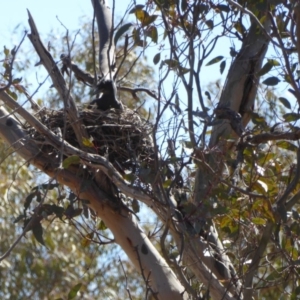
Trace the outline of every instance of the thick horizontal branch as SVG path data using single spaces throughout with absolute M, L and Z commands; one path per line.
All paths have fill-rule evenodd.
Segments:
M 8 106 L 23 117 L 31 126 L 35 127 L 37 131 L 44 135 L 45 139 L 54 147 L 58 149 L 62 149 L 66 155 L 75 155 L 79 156 L 84 164 L 89 165 L 92 163 L 99 167 L 118 187 L 124 194 L 142 201 L 151 207 L 158 215 L 162 221 L 166 221 L 165 207 L 160 203 L 164 202 L 159 198 L 156 200 L 141 191 L 134 189 L 127 184 L 122 177 L 110 162 L 105 158 L 98 155 L 85 152 L 72 146 L 51 131 L 4 92 L 0 92 L 0 97 Z M 209 247 L 208 243 L 197 238 L 196 241 L 191 235 L 190 240 L 193 245 L 193 252 L 188 246 L 186 251 L 188 251 L 185 256 L 189 264 L 197 276 L 207 285 L 214 285 L 214 289 L 215 299 L 231 299 L 230 295 L 226 294 L 226 290 L 224 287 L 212 273 L 216 272 L 213 257 L 206 257 L 205 254 Z M 77 193 L 80 193 L 80 185 L 76 177 L 71 179 L 65 176 L 67 170 L 51 170 L 47 165 L 49 158 L 43 160 L 36 157 L 33 164 L 40 169 L 45 171 L 49 176 L 60 176 L 60 183 L 65 184 L 72 189 L 77 189 Z M 189 237 L 189 234 L 183 222 L 176 221 L 179 227 L 177 228 L 172 227 L 171 230 L 174 237 L 180 244 L 181 238 L 181 234 L 185 232 Z M 98 189 L 97 193 L 99 205 L 103 205 L 103 200 L 110 201 L 109 197 L 103 193 Z M 171 210 L 171 215 L 176 216 L 175 207 Z M 128 211 L 122 211 L 120 215 L 128 214 Z M 83 199 L 88 199 L 86 195 L 82 195 Z M 75 180 L 76 184 L 73 186 L 72 180 Z M 102 213 L 98 215 L 104 220 Z M 29 159 L 30 153 L 24 158 Z M 11 139 L 9 143 L 14 143 Z M 57 163 L 56 168 L 60 165 Z M 112 228 L 107 224 L 110 229 Z M 160 197 L 160 195 L 155 196 Z
M 43 154 L 37 146 L 34 141 L 29 138 L 20 125 L 6 110 L 0 109 L 0 136 L 13 147 L 18 154 L 49 176 L 56 179 L 59 183 L 67 186 L 81 199 L 87 200 L 88 204 L 105 223 L 112 232 L 116 241 L 126 253 L 133 263 L 137 270 L 141 271 L 140 266 L 142 262 L 143 271 L 150 280 L 152 289 L 158 293 L 158 299 L 186 299 L 180 295 L 184 289 L 179 283 L 170 267 L 169 267 L 153 245 L 147 236 L 139 226 L 134 216 L 127 210 L 120 207 L 114 209 L 111 204 L 110 197 L 100 190 L 96 182 L 91 181 L 88 189 L 84 188 L 85 179 L 78 176 L 78 171 L 76 166 L 71 166 L 67 169 L 60 168 L 59 158 Z
M 300 130 L 298 130 L 294 132 L 284 132 L 266 133 L 258 134 L 254 136 L 249 137 L 247 140 L 247 142 L 249 142 L 253 144 L 256 144 L 265 143 L 269 141 L 284 140 L 294 140 L 292 141 L 299 140 L 300 138 Z

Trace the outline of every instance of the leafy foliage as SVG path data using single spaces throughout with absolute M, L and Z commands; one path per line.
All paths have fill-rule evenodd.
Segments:
M 166 230 L 156 230 L 151 226 L 146 229 L 155 232 L 154 237 L 161 236 L 160 243 L 154 242 L 177 273 L 186 278 L 186 289 L 194 298 L 209 294 L 207 287 L 203 286 L 192 265 L 182 260 L 181 245 L 169 231 L 168 223 L 185 224 L 194 238 L 206 241 L 214 235 L 212 229 L 216 227 L 218 242 L 209 240 L 209 246 L 213 245 L 210 256 L 216 258 L 226 253 L 237 273 L 230 280 L 249 284 L 244 290 L 247 298 L 270 299 L 280 294 L 296 299 L 299 293 L 299 187 L 300 168 L 299 147 L 299 74 L 296 59 L 300 50 L 295 42 L 297 25 L 291 15 L 296 12 L 289 4 L 264 1 L 193 2 L 184 0 L 180 2 L 168 1 L 151 1 L 143 5 L 135 5 L 127 12 L 131 19 L 120 23 L 115 31 L 114 40 L 117 46 L 117 57 L 119 98 L 129 107 L 138 108 L 141 115 L 148 116 L 147 106 L 141 108 L 146 100 L 156 109 L 153 121 L 156 155 L 152 165 L 133 156 L 137 169 L 135 173 L 114 164 L 128 188 L 137 188 L 146 195 L 155 195 L 157 188 L 164 197 L 164 208 L 174 198 L 173 204 L 176 208 L 176 214 L 172 215 L 170 206 L 168 221 L 162 220 Z M 2 276 L 13 278 L 10 285 L 2 283 L 0 292 L 17 299 L 31 296 L 46 297 L 58 297 L 63 293 L 68 300 L 78 296 L 96 297 L 102 289 L 115 299 L 125 297 L 127 276 L 131 277 L 130 294 L 137 300 L 148 287 L 125 260 L 126 273 L 120 271 L 116 257 L 118 250 L 105 223 L 97 218 L 86 202 L 55 182 L 36 184 L 32 189 L 29 182 L 42 180 L 43 176 L 33 176 L 32 170 L 25 169 L 13 155 L 8 161 L 1 164 L 5 183 L 1 189 L 5 195 L 8 189 L 15 202 L 10 205 L 6 202 L 2 209 L 17 222 L 23 222 L 27 238 L 32 236 L 32 243 L 18 243 L 18 255 L 3 261 Z M 93 74 L 95 65 L 93 43 L 88 25 L 84 25 L 78 42 L 69 49 L 73 59 L 81 68 Z M 21 77 L 12 77 L 14 51 L 4 47 L 1 85 L 12 98 L 18 101 L 25 93 Z M 90 87 L 71 76 L 69 82 L 78 104 L 88 103 L 93 96 Z M 221 77 L 230 61 L 227 80 L 218 80 L 207 86 L 203 85 L 203 74 L 216 68 Z M 138 200 L 128 196 L 119 188 L 118 193 L 128 209 L 144 219 Z M 8 224 L 8 217 L 4 217 L 2 232 L 6 230 L 1 252 L 8 248 L 17 233 Z M 73 155 L 62 160 L 62 167 L 68 169 L 75 166 L 84 173 L 79 156 Z M 158 69 L 157 92 L 151 90 L 156 87 L 153 68 L 149 66 L 145 55 L 150 51 L 154 53 L 153 62 Z M 49 106 L 62 107 L 59 98 L 50 90 L 47 101 Z M 108 259 L 102 265 L 95 257 L 98 250 Z M 89 149 L 94 145 L 88 138 L 82 142 Z M 264 46 L 271 41 L 274 48 L 269 53 Z M 229 40 L 227 54 L 220 42 Z M 17 170 L 18 174 L 9 186 L 7 182 Z M 36 291 L 37 279 L 43 282 L 42 288 Z M 263 38 L 262 48 L 255 52 L 255 47 Z M 12 263 L 18 272 L 13 274 L 9 268 Z M 186 242 L 190 242 L 187 232 L 182 233 Z M 242 65 L 242 74 L 237 71 L 238 65 Z M 289 89 L 291 96 L 285 94 L 283 89 Z M 52 50 L 51 54 L 56 58 L 59 54 Z M 148 249 L 144 246 L 142 253 L 147 254 Z M 71 248 L 73 255 L 66 257 Z M 225 285 L 227 278 L 219 281 Z M 214 253 L 219 246 L 222 251 Z M 26 275 L 28 281 L 20 280 Z M 83 50 L 81 44 L 87 45 Z

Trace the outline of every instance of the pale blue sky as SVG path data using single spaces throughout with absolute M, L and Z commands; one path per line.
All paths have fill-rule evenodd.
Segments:
M 47 38 L 50 33 L 64 35 L 66 30 L 61 23 L 68 29 L 71 34 L 71 38 L 74 38 L 74 32 L 80 30 L 81 18 L 90 16 L 92 21 L 93 11 L 91 0 L 53 0 L 49 1 L 27 0 L 22 0 L 8 1 L 0 0 L 1 5 L 0 14 L 0 57 L 3 56 L 3 47 L 5 46 L 10 49 L 19 44 L 24 34 L 25 30 L 29 30 L 27 9 L 29 10 L 36 24 L 45 45 L 49 42 Z M 32 85 L 28 87 L 31 94 L 37 86 L 36 71 L 39 75 L 38 81 L 43 81 L 46 75 L 42 67 L 38 67 L 17 75 L 19 76 L 30 76 Z M 32 55 L 32 62 L 36 63 L 38 59 L 34 52 L 31 52 L 32 46 L 28 38 L 26 37 L 22 46 L 23 51 L 25 49 L 26 55 Z M 124 0 L 122 1 L 116 0 L 116 9 L 115 7 L 116 16 L 121 16 L 125 11 L 130 0 Z M 41 97 L 45 88 L 43 87 L 36 97 Z M 50 80 L 45 86 L 47 89 L 50 85 Z M 61 36 L 56 37 L 61 41 Z M 17 56 L 17 60 L 23 57 Z M 112 5 L 112 1 L 108 2 Z
M 63 34 L 65 30 L 57 19 L 57 18 L 64 24 L 66 28 L 73 32 L 80 29 L 80 18 L 84 16 L 93 16 L 93 12 L 92 5 L 90 0 L 53 0 L 49 1 L 27 0 L 20 0 L 8 1 L 0 0 L 2 3 L 0 13 L 0 53 L 5 45 L 10 49 L 15 45 L 19 44 L 20 38 L 23 34 L 25 29 L 29 28 L 28 23 L 27 8 L 29 9 L 35 21 L 41 35 L 45 38 L 54 30 Z M 203 84 L 208 84 L 221 77 L 219 70 L 219 64 L 207 67 L 204 67 L 201 74 Z M 227 66 L 223 75 L 227 73 L 230 62 L 229 49 L 230 45 L 226 39 L 215 49 L 213 57 L 219 55 L 224 55 L 227 59 Z M 128 4 L 131 0 L 116 0 L 116 16 L 122 16 L 125 12 Z M 150 52 L 148 49 L 146 54 L 150 62 L 159 49 L 155 47 Z M 30 43 L 26 37 L 23 47 L 31 47 Z M 144 0 L 137 1 L 137 3 L 144 3 Z M 112 5 L 112 0 L 109 0 L 110 4 Z M 46 39 L 44 42 L 47 43 Z
M 44 33 L 50 32 L 52 28 L 59 26 L 59 22 L 57 21 L 56 16 L 64 23 L 67 28 L 72 29 L 77 29 L 79 16 L 90 14 L 92 15 L 92 8 L 91 1 L 85 0 L 74 0 L 70 1 L 62 0 L 41 1 L 33 0 L 26 0 L 4 1 L 1 6 L 0 17 L 0 32 L 1 44 L 3 43 L 3 39 L 7 41 L 10 37 L 11 33 L 18 24 L 22 25 L 18 28 L 28 28 L 27 22 L 28 18 L 26 9 L 29 9 L 40 31 Z
M 36 23 L 41 34 L 45 34 L 50 33 L 52 29 L 61 27 L 61 25 L 57 19 L 57 18 L 70 30 L 77 30 L 79 25 L 79 19 L 83 16 L 93 16 L 92 4 L 90 0 L 54 0 L 48 1 L 28 0 L 2 1 L 0 12 L 0 48 L 9 41 L 16 43 L 19 41 L 13 39 L 16 37 L 12 34 L 15 28 L 19 25 L 18 32 L 22 31 L 22 29 L 28 29 L 28 22 L 27 9 L 29 9 Z M 121 0 L 123 1 L 116 0 L 116 14 L 121 15 L 124 13 L 130 0 Z

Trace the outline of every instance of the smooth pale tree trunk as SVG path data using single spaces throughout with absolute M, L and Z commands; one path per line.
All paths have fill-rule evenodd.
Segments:
M 256 75 L 261 68 L 268 46 L 270 39 L 271 23 L 268 17 L 264 23 L 265 30 L 261 30 L 255 21 L 251 19 L 251 25 L 248 33 L 242 44 L 241 48 L 234 60 L 228 73 L 224 88 L 219 101 L 218 107 L 224 107 L 229 108 L 233 111 L 239 113 L 242 117 L 242 124 L 243 128 L 247 125 L 250 119 L 254 104 L 260 78 Z M 222 173 L 224 169 L 224 162 L 219 158 L 234 153 L 236 153 L 233 144 L 233 140 L 237 141 L 239 137 L 233 130 L 227 119 L 213 127 L 209 148 L 212 150 L 208 153 L 201 153 L 201 157 L 204 157 L 203 162 L 199 161 L 199 167 L 196 174 L 196 179 L 194 201 L 202 204 L 203 210 L 201 216 L 203 225 L 206 221 L 211 225 L 209 211 L 212 207 L 213 200 L 209 197 L 215 183 L 222 177 Z M 220 271 L 230 277 L 230 261 L 227 256 L 223 247 L 218 238 L 216 231 L 209 229 L 211 236 L 211 242 L 218 247 L 222 257 L 224 267 L 220 268 Z M 243 286 L 245 299 L 251 299 L 253 291 L 252 286 L 252 281 L 253 277 L 256 272 L 251 272 L 252 277 L 247 279 L 247 284 Z
M 54 178 L 61 184 L 68 186 L 79 198 L 89 200 L 89 205 L 104 222 L 112 232 L 117 242 L 122 248 L 131 260 L 139 272 L 143 272 L 143 274 L 149 281 L 149 287 L 152 288 L 158 299 L 183 299 L 182 294 L 184 289 L 169 266 L 154 247 L 143 231 L 137 223 L 135 218 L 128 210 L 124 209 L 119 210 L 113 207 L 109 204 L 110 198 L 100 190 L 96 183 L 90 185 L 88 189 L 82 189 L 85 180 L 76 175 L 78 173 L 77 168 L 72 167 L 66 170 L 61 168 L 59 160 L 53 157 L 49 162 L 49 157 L 40 151 L 39 147 L 31 140 L 18 122 L 2 107 L 0 110 L 0 135 L 7 143 L 11 145 L 20 156 L 52 178 Z M 7 100 L 4 92 L 0 92 L 0 99 Z

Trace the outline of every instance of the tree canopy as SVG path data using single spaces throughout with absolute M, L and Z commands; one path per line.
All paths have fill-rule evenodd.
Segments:
M 296 299 L 299 295 L 299 195 L 300 159 L 299 102 L 300 13 L 298 1 L 187 1 L 156 0 L 138 4 L 132 1 L 120 21 L 113 15 L 116 3 L 99 0 L 92 0 L 94 14 L 75 40 L 67 30 L 65 39 L 53 47 L 45 44 L 39 35 L 38 26 L 29 12 L 29 31 L 14 49 L 4 48 L 1 59 L 0 99 L 4 102 L 0 110 L 1 162 L 1 253 L 0 262 L 1 278 L 12 278 L 10 282 L 1 280 L 0 295 L 7 298 L 23 299 L 27 297 L 72 299 L 76 297 L 91 299 L 208 299 Z M 37 72 L 44 68 L 51 80 L 52 88 L 45 92 L 45 99 L 35 99 L 35 90 L 42 86 L 31 87 L 30 78 L 21 78 L 18 73 L 30 67 L 30 61 L 17 59 L 25 55 L 21 43 L 28 37 L 37 58 Z

